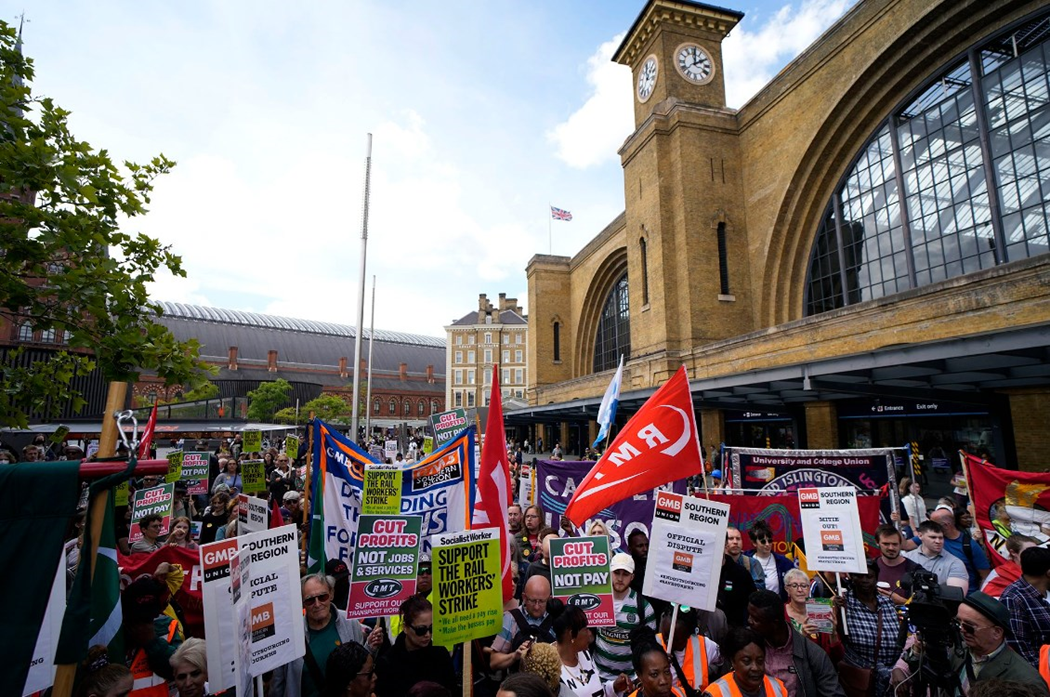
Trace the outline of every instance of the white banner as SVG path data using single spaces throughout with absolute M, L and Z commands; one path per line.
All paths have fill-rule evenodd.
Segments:
M 804 488 L 798 490 L 800 512 L 807 563 L 809 570 L 849 573 L 864 573 L 867 569 L 856 491 L 853 487 L 835 488 Z
M 77 545 L 75 539 L 66 543 L 59 559 L 43 621 L 40 628 L 23 692 L 23 697 L 47 689 L 53 685 L 56 672 L 54 657 L 58 642 L 66 603 L 66 586 L 65 582 L 66 558 L 71 546 Z
M 649 552 L 649 558 L 643 583 L 644 595 L 705 610 L 715 610 L 730 507 L 725 504 L 663 491 L 658 491 L 656 497 Z
M 199 549 L 202 574 L 202 598 L 207 639 L 206 644 L 209 690 L 217 693 L 236 687 L 235 656 L 238 645 L 238 627 L 231 614 L 231 600 L 230 559 L 238 553 L 238 538 L 233 538 L 203 545 Z
M 242 534 L 262 531 L 268 529 L 268 517 L 269 507 L 266 500 L 245 494 L 238 494 L 238 533 Z

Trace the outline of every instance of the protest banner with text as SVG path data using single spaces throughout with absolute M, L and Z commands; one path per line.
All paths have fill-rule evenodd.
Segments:
M 263 460 L 252 461 L 251 460 L 240 463 L 240 471 L 242 486 L 242 492 L 250 494 L 261 493 L 266 490 L 265 464 Z
M 295 525 L 286 526 L 238 537 L 241 562 L 250 562 L 251 675 L 258 676 L 305 655 L 305 639 L 299 573 L 298 534 Z M 227 617 L 227 621 L 233 624 L 233 617 Z
M 434 434 L 434 446 L 438 448 L 442 447 L 468 425 L 466 413 L 461 407 L 452 410 L 431 415 L 430 421 Z
M 297 459 L 300 446 L 300 438 L 295 435 L 288 435 L 285 437 L 284 452 L 293 463 Z
M 655 505 L 649 554 L 643 585 L 644 595 L 705 610 L 715 610 L 730 509 L 728 505 L 695 497 L 687 497 L 666 492 L 658 492 Z
M 266 500 L 245 494 L 239 494 L 237 498 L 238 510 L 238 523 L 237 528 L 238 534 L 257 532 L 268 529 L 269 507 Z
M 260 430 L 246 430 L 242 432 L 242 448 L 241 452 L 247 454 L 262 452 L 262 435 Z
M 833 488 L 806 488 L 797 490 L 808 569 L 817 571 L 865 573 L 867 568 L 856 490 L 851 487 Z
M 498 529 L 484 528 L 475 530 L 434 535 L 432 539 L 434 584 L 433 597 L 433 640 L 436 645 L 447 646 L 497 634 L 502 624 L 501 554 Z
M 611 585 L 609 539 L 606 535 L 575 538 L 554 538 L 550 539 L 552 590 L 553 596 L 562 598 L 566 605 L 578 606 L 586 613 L 590 627 L 615 626 L 615 611 Z
M 182 480 L 183 451 L 176 450 L 168 453 L 166 457 L 168 464 L 168 470 L 165 479 L 165 483 L 173 483 Z
M 362 515 L 395 515 L 400 512 L 402 480 L 402 471 L 399 465 L 366 465 L 364 475 L 363 486 Z
M 193 495 L 209 493 L 210 459 L 211 455 L 207 452 L 185 452 L 182 457 L 181 470 L 181 479 L 187 483 L 187 493 Z
M 162 528 L 158 536 L 162 537 L 168 534 L 171 520 L 174 500 L 174 484 L 167 483 L 156 487 L 135 491 L 133 502 L 131 523 L 129 535 L 129 543 L 133 544 L 143 537 L 138 521 L 145 516 L 151 514 L 156 514 L 162 516 Z
M 361 619 L 397 615 L 401 604 L 416 592 L 418 558 L 422 520 L 420 516 L 384 516 L 362 515 L 359 523 L 357 541 L 354 553 L 347 617 Z

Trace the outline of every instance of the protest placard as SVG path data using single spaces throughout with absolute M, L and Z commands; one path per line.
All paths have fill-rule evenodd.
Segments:
M 396 440 L 386 440 L 384 443 L 384 460 L 387 460 L 392 463 L 396 460 L 396 456 L 398 452 L 398 444 Z
M 300 440 L 298 436 L 294 435 L 288 435 L 285 437 L 284 452 L 293 463 L 297 459 L 300 446 Z
M 518 502 L 523 506 L 533 505 L 534 501 L 533 497 L 534 489 L 534 475 L 535 469 L 527 464 L 522 464 L 519 473 L 519 481 Z
M 396 465 L 380 465 L 366 465 L 364 475 L 362 509 L 362 513 L 368 515 L 395 515 L 399 513 L 401 504 L 402 474 L 401 468 Z
M 453 438 L 461 431 L 466 428 L 468 424 L 465 410 L 461 408 L 431 415 L 430 421 L 434 434 L 434 441 L 435 447 L 440 448 Z
M 347 617 L 360 619 L 397 615 L 401 604 L 416 592 L 417 568 L 422 518 L 418 516 L 384 516 L 362 515 L 359 521 L 357 543 L 354 551 Z
M 810 598 L 806 604 L 807 619 L 815 628 L 818 633 L 834 634 L 834 611 L 830 599 Z
M 867 569 L 856 491 L 852 486 L 831 488 L 806 488 L 797 490 L 808 568 L 813 571 L 848 572 L 865 573 Z
M 589 627 L 615 626 L 615 611 L 611 585 L 609 536 L 570 538 L 554 538 L 550 540 L 552 590 L 553 596 L 562 598 L 566 605 L 578 605 L 587 615 Z
M 238 553 L 238 537 L 204 545 L 199 548 L 200 564 L 202 571 L 201 590 L 205 627 L 207 638 L 206 649 L 210 690 L 217 693 L 236 686 L 235 653 L 238 649 L 238 626 L 229 615 L 231 586 L 230 573 L 230 558 Z
M 129 497 L 130 489 L 128 481 L 124 480 L 115 487 L 115 507 L 129 506 Z
M 162 537 L 168 534 L 170 525 L 174 500 L 174 484 L 168 483 L 155 487 L 136 491 L 134 496 L 131 523 L 129 534 L 129 545 L 143 538 L 141 530 L 137 523 L 143 517 L 150 514 L 159 514 L 162 518 L 162 528 L 158 536 Z
M 262 435 L 260 430 L 244 430 L 242 433 L 242 453 L 257 453 L 262 451 Z
M 452 533 L 437 534 L 432 537 L 434 582 L 434 594 L 433 640 L 435 644 L 446 646 L 496 634 L 501 630 L 502 620 L 501 554 L 498 530 L 489 528 Z
M 424 455 L 428 455 L 432 453 L 434 449 L 434 438 L 430 436 L 425 436 L 423 440 L 422 451 Z
M 643 585 L 644 595 L 705 610 L 715 610 L 730 509 L 727 505 L 703 499 L 660 491 L 656 496 L 649 553 Z
M 251 564 L 247 560 L 247 555 L 236 552 L 229 559 L 229 577 L 231 586 L 237 642 L 233 656 L 234 661 L 233 672 L 236 688 L 236 694 L 252 695 L 254 691 L 252 681 L 250 648 L 252 639 L 251 620 L 251 606 L 249 601 L 250 575 Z
M 182 454 L 182 479 L 187 485 L 187 491 L 190 495 L 209 494 L 210 459 L 211 454 L 207 452 L 188 451 Z
M 268 529 L 268 518 L 269 508 L 266 500 L 245 494 L 239 494 L 237 498 L 238 504 L 238 534 L 262 531 Z
M 265 463 L 261 460 L 248 460 L 240 463 L 240 471 L 242 487 L 242 492 L 250 494 L 260 493 L 266 490 Z
M 251 649 L 251 675 L 258 676 L 305 655 L 305 633 L 303 620 L 299 570 L 298 535 L 296 526 L 290 525 L 237 537 L 243 561 L 250 563 Z
M 173 483 L 182 479 L 183 451 L 176 450 L 168 453 L 166 457 L 168 464 L 168 470 L 165 479 L 165 483 Z

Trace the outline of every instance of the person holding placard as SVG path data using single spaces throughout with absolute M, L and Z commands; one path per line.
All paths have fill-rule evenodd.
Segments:
M 149 514 L 142 517 L 138 522 L 142 534 L 142 538 L 133 543 L 130 549 L 132 553 L 151 553 L 160 548 L 162 544 L 159 540 L 159 536 L 163 526 L 163 517 L 157 514 Z
M 397 636 L 392 646 L 378 657 L 376 665 L 377 680 L 374 693 L 378 697 L 400 697 L 408 692 L 412 686 L 423 681 L 435 682 L 451 690 L 455 687 L 456 677 L 451 657 L 445 648 L 433 645 L 433 607 L 425 597 L 414 595 L 401 604 L 399 615 L 402 621 L 402 631 Z
M 548 603 L 551 597 L 551 584 L 544 576 L 535 576 L 526 583 L 521 596 L 521 607 L 505 612 L 501 631 L 486 650 L 489 656 L 490 667 L 494 670 L 501 670 L 509 668 L 520 661 L 534 641 L 545 643 L 554 643 L 555 639 L 552 627 L 553 619 L 548 612 Z
M 773 697 L 788 697 L 787 687 L 778 678 L 767 675 L 765 669 L 765 647 L 760 637 L 748 628 L 734 627 L 728 634 L 723 646 L 733 671 L 707 686 L 703 697 L 750 697 L 754 696 Z
M 616 626 L 597 628 L 594 648 L 595 662 L 604 681 L 613 681 L 622 672 L 634 676 L 631 658 L 630 631 L 643 626 L 655 629 L 656 616 L 653 606 L 638 592 L 631 587 L 635 574 L 635 562 L 630 554 L 620 553 L 613 556 L 610 566 Z
M 810 598 L 811 581 L 806 573 L 799 569 L 794 569 L 785 574 L 785 583 L 789 599 L 785 609 L 793 629 L 817 644 L 836 662 L 841 657 L 842 649 L 830 619 L 815 621 L 810 615 L 811 607 L 826 613 L 824 617 L 832 614 L 830 606 Z
M 675 621 L 671 651 L 668 652 L 672 666 L 672 678 L 674 686 L 681 686 L 683 682 L 695 691 L 702 691 L 721 669 L 722 658 L 718 644 L 712 640 L 696 633 L 698 618 L 696 610 L 685 606 L 680 606 Z M 666 638 L 671 632 L 671 622 L 674 615 L 673 605 L 663 611 L 660 623 L 660 632 L 657 636 L 659 643 L 666 649 Z
M 624 694 L 631 686 L 630 678 L 622 672 L 613 682 L 602 682 L 589 650 L 593 633 L 588 627 L 586 612 L 576 606 L 565 606 L 555 619 L 553 628 L 557 638 L 557 649 L 561 662 L 562 697 L 591 697 L 602 694 L 606 697 Z

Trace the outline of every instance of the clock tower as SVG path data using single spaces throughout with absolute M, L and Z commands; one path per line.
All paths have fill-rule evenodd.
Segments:
M 721 43 L 728 33 L 743 18 L 743 13 L 687 0 L 650 0 L 629 31 L 612 60 L 631 67 L 634 78 L 635 126 L 639 126 L 658 104 L 670 100 L 717 108 L 725 106 L 725 89 L 722 68 Z

